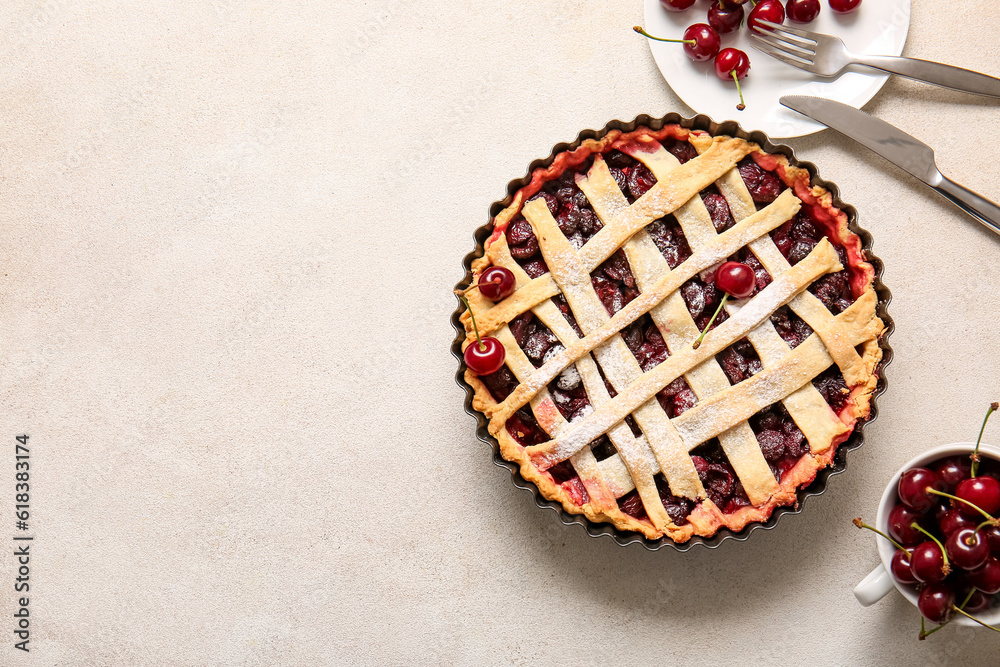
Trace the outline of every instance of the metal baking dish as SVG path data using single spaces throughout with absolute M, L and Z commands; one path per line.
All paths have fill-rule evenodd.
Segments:
M 878 297 L 877 313 L 886 327 L 879 341 L 883 356 L 877 368 L 878 382 L 871 398 L 870 418 L 860 423 L 847 441 L 839 445 L 832 464 L 818 472 L 813 482 L 799 491 L 796 505 L 775 508 L 768 521 L 751 523 L 737 533 L 723 527 L 709 539 L 696 536 L 684 543 L 676 543 L 668 537 L 651 540 L 638 533 L 620 530 L 608 523 L 596 523 L 583 516 L 569 513 L 558 502 L 545 499 L 535 485 L 521 477 L 517 465 L 501 457 L 499 442 L 488 433 L 488 419 L 472 407 L 473 390 L 463 380 L 465 369 L 461 347 L 466 335 L 459 318 L 464 309 L 460 303 L 451 317 L 456 333 L 451 351 L 460 362 L 455 381 L 466 390 L 465 410 L 477 420 L 477 437 L 493 449 L 493 463 L 510 471 L 513 484 L 532 493 L 538 507 L 554 510 L 565 525 L 580 525 L 592 537 L 608 537 L 621 546 L 637 543 L 652 551 L 666 547 L 685 552 L 698 544 L 713 549 L 728 540 L 744 541 L 756 530 L 774 528 L 782 516 L 801 512 L 807 498 L 825 493 L 829 478 L 846 470 L 848 453 L 863 445 L 863 428 L 878 417 L 877 398 L 888 388 L 883 369 L 892 361 L 893 352 L 887 341 L 895 326 L 887 310 L 892 295 L 881 280 L 884 264 L 871 250 L 873 236 L 859 225 L 857 210 L 841 200 L 837 186 L 819 177 L 814 164 L 797 160 L 791 147 L 774 143 L 761 131 L 746 132 L 736 121 L 715 122 L 704 114 L 689 118 L 672 113 L 660 118 L 641 115 L 629 122 L 611 120 L 602 130 L 583 130 L 572 143 L 560 143 L 554 146 L 549 156 L 532 162 L 525 176 L 508 183 L 505 198 L 490 205 L 488 222 L 475 231 L 476 248 L 464 257 L 463 264 L 465 275 L 455 289 L 467 288 L 472 279 L 471 262 L 484 254 L 484 243 L 491 234 L 493 218 L 510 204 L 515 193 L 530 182 L 533 170 L 549 166 L 559 152 L 577 149 L 585 139 L 599 139 L 612 130 L 630 132 L 643 125 L 655 131 L 671 123 L 689 129 L 705 131 L 712 135 L 734 136 L 758 144 L 766 152 L 784 155 L 792 164 L 806 170 L 810 175 L 811 184 L 825 187 L 833 197 L 834 205 L 848 215 L 849 229 L 860 237 L 865 255 L 874 270 L 874 287 Z

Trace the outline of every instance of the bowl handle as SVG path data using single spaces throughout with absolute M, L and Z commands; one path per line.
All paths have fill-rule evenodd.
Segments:
M 890 592 L 894 588 L 894 584 L 891 575 L 881 563 L 878 567 L 868 574 L 854 589 L 854 595 L 862 606 L 868 607 L 881 599 Z

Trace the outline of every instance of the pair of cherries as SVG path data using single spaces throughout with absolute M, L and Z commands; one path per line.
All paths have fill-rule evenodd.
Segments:
M 991 474 L 979 475 L 979 440 L 971 457 L 951 456 L 940 459 L 926 466 L 909 469 L 901 475 L 897 488 L 898 503 L 888 515 L 888 535 L 881 534 L 897 547 L 890 564 L 891 575 L 901 584 L 919 586 L 918 608 L 924 618 L 938 624 L 947 623 L 957 613 L 968 615 L 988 609 L 993 595 L 1000 592 L 1000 521 L 995 517 L 1000 511 L 1000 481 Z M 986 413 L 979 439 L 990 416 L 999 407 L 995 402 Z M 856 519 L 855 525 L 875 530 Z M 919 635 L 922 639 L 937 629 Z
M 739 81 L 747 77 L 750 67 L 750 59 L 744 51 L 733 48 L 720 49 L 721 39 L 718 31 L 708 24 L 698 23 L 688 27 L 680 40 L 655 37 L 646 32 L 641 26 L 634 26 L 633 30 L 646 37 L 657 41 L 681 43 L 688 58 L 695 62 L 704 62 L 714 58 L 714 67 L 717 77 L 725 81 L 732 79 L 735 83 L 741 100 L 736 109 L 743 111 L 746 107 Z
M 728 261 L 721 264 L 716 272 L 716 284 L 725 294 L 714 314 L 699 337 L 692 345 L 696 350 L 721 311 L 729 296 L 736 298 L 745 298 L 753 292 L 756 285 L 756 278 L 752 269 L 747 265 L 739 262 Z M 505 362 L 505 349 L 498 339 L 491 337 L 480 337 L 474 315 L 463 292 L 459 296 L 468 309 L 471 317 L 477 342 L 468 345 L 464 353 L 464 359 L 469 369 L 480 375 L 487 375 L 496 372 Z M 511 295 L 516 287 L 516 279 L 511 271 L 503 267 L 494 265 L 488 268 L 481 273 L 476 285 L 470 289 L 478 289 L 482 295 L 493 301 L 499 301 Z
M 464 294 L 473 289 L 478 289 L 483 296 L 494 302 L 504 300 L 516 290 L 516 280 L 514 274 L 507 268 L 495 265 L 487 268 L 480 275 L 476 285 L 465 292 L 459 293 L 459 297 L 469 310 L 477 342 L 468 345 L 463 354 L 465 362 L 469 369 L 479 375 L 493 374 L 503 366 L 506 354 L 502 343 L 494 337 L 480 337 L 474 315 Z

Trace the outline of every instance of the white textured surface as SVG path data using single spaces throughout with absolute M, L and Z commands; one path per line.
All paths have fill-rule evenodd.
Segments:
M 628 29 L 641 19 L 641 4 L 564 0 L 501 3 L 156 1 L 145 2 L 9 1 L 0 20 L 0 258 L 0 398 L 0 536 L 10 533 L 14 434 L 32 435 L 32 653 L 12 650 L 11 548 L 0 562 L 0 663 L 45 665 L 511 663 L 858 664 L 995 664 L 997 641 L 992 633 L 951 627 L 917 643 L 918 614 L 897 595 L 864 610 L 850 590 L 876 562 L 874 542 L 849 524 L 855 515 L 873 518 L 882 486 L 899 464 L 931 445 L 973 438 L 987 401 L 999 399 L 1000 240 L 897 170 L 830 132 L 789 142 L 857 207 L 887 267 L 896 356 L 868 442 L 823 497 L 747 542 L 679 553 L 620 547 L 561 524 L 491 464 L 453 381 L 451 290 L 489 204 L 553 145 L 612 119 L 685 110 L 660 78 L 645 43 Z M 960 182 L 1000 200 L 998 103 L 893 79 L 867 109 L 936 146 L 942 168 Z M 1000 72 L 997 15 L 968 0 L 916 2 L 906 54 Z M 976 24 L 951 20 L 974 11 Z

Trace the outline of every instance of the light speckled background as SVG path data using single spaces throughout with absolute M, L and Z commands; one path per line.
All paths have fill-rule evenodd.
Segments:
M 11 0 L 0 18 L 0 445 L 0 471 L 13 469 L 13 435 L 32 435 L 32 653 L 12 649 L 11 548 L 0 561 L 0 663 L 37 665 L 515 663 L 853 664 L 994 664 L 998 641 L 993 634 L 952 627 L 918 644 L 918 614 L 896 595 L 867 610 L 855 603 L 850 588 L 877 562 L 873 541 L 849 525 L 855 515 L 873 516 L 883 481 L 907 458 L 934 444 L 972 438 L 987 401 L 999 399 L 1000 240 L 877 158 L 829 132 L 789 142 L 857 207 L 887 268 L 896 355 L 868 442 L 826 493 L 775 529 L 718 549 L 652 553 L 590 538 L 578 527 L 565 528 L 491 464 L 453 380 L 451 287 L 490 202 L 554 144 L 612 119 L 687 110 L 659 77 L 646 45 L 627 28 L 641 20 L 641 2 L 320 2 Z M 998 103 L 894 79 L 867 109 L 934 144 L 942 168 L 959 181 L 1000 200 Z M 999 19 L 978 1 L 916 1 L 906 53 L 1000 73 Z M 11 532 L 11 474 L 0 472 L 0 536 Z

